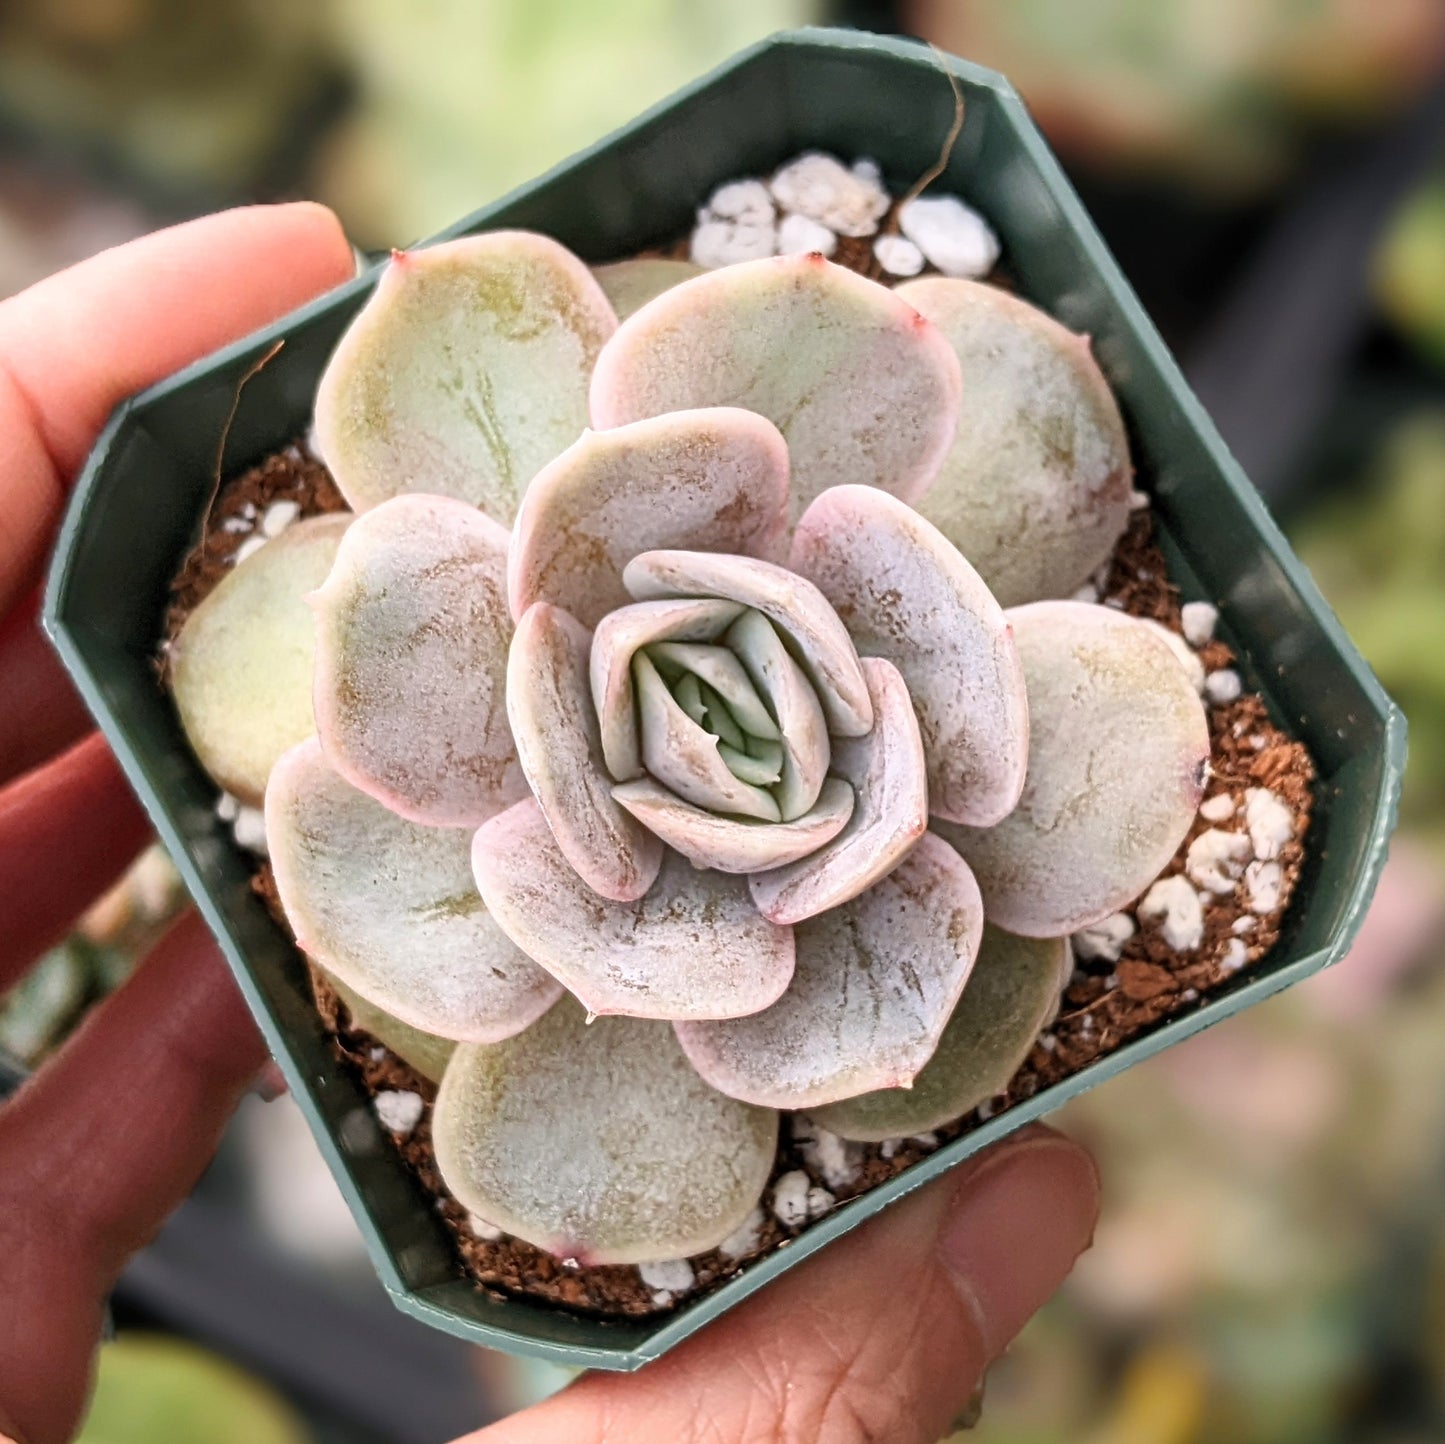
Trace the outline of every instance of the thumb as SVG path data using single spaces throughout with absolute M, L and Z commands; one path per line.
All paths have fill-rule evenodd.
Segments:
M 815 1444 L 934 1444 L 964 1408 L 988 1366 L 1062 1282 L 1091 1240 L 1098 1209 L 1098 1175 L 1090 1156 L 1051 1129 L 1034 1128 L 979 1156 L 961 1172 L 933 1182 L 803 1265 L 701 1334 L 633 1377 L 590 1375 L 552 1399 L 458 1444 L 702 1444 L 745 1444 L 761 1440 Z

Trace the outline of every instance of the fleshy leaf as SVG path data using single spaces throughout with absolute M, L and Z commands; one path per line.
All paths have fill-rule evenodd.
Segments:
M 588 432 L 536 476 L 517 515 L 509 560 L 509 593 L 514 618 L 539 599 L 561 606 L 590 627 L 630 599 L 622 583 L 623 567 L 639 552 L 668 547 L 775 558 L 779 553 L 787 515 L 788 454 L 780 432 L 766 419 L 733 407 L 671 414 L 603 432 Z
M 343 336 L 319 384 L 315 413 L 317 443 L 346 500 L 359 512 L 399 494 L 417 492 L 450 496 L 476 505 L 498 522 L 509 525 L 530 478 L 574 441 L 587 424 L 588 377 L 617 320 L 603 292 L 585 265 L 555 240 L 525 232 L 496 232 L 466 237 L 410 252 L 394 252 L 371 297 Z
M 1139 896 L 1172 857 L 1196 815 L 1211 751 L 1204 707 L 1170 648 L 1149 626 L 1107 607 L 1053 600 L 1013 609 L 1008 614 L 1025 671 L 1032 731 L 1026 786 L 1017 809 L 995 827 L 983 831 L 938 821 L 933 826 L 968 858 L 979 880 L 991 923 L 1027 937 L 1055 937 L 1077 931 L 1108 916 Z
M 507 721 L 505 699 L 507 654 L 513 629 L 505 595 L 506 532 L 467 504 L 437 496 L 397 497 L 357 519 L 343 540 L 332 574 L 314 597 L 317 631 L 314 697 L 317 728 L 329 761 L 353 784 L 412 821 L 441 826 L 477 824 L 527 793 Z
M 285 754 L 274 771 L 266 795 L 266 834 L 277 891 L 299 946 L 326 972 L 399 1021 L 439 1037 L 494 1043 L 527 1027 L 559 998 L 562 988 L 513 945 L 484 907 L 470 870 L 470 830 L 418 826 L 403 819 L 346 783 L 328 764 L 314 738 Z
M 930 319 L 945 336 L 960 360 L 963 380 L 956 438 L 934 484 L 915 505 L 959 548 L 1004 607 L 1073 593 L 1108 559 L 1127 522 L 1132 473 L 1127 438 L 1116 402 L 1085 337 L 1072 333 L 1043 312 L 996 287 L 973 281 L 931 277 L 899 285 L 896 293 Z
M 662 843 L 613 800 L 589 685 L 590 632 L 567 612 L 543 602 L 530 607 L 519 623 L 509 652 L 507 696 L 508 715 L 523 771 L 563 854 L 590 888 L 608 899 L 627 902 L 644 896 L 655 879 L 662 862 Z
M 677 410 L 706 406 L 738 406 L 768 417 L 785 434 L 792 462 L 793 516 L 798 515 L 818 493 L 841 478 L 876 485 L 910 500 L 924 493 L 951 445 L 959 407 L 960 385 L 958 360 L 937 330 L 889 290 L 817 255 L 772 258 L 724 267 L 666 291 L 627 320 L 603 350 L 593 376 L 590 403 L 594 426 L 606 428 Z
M 989 826 L 1011 813 L 1022 791 L 1028 754 L 1029 716 L 1022 668 L 1004 614 L 976 572 L 943 535 L 909 506 L 874 488 L 847 485 L 825 491 L 798 523 L 790 565 L 821 588 L 862 654 L 891 660 L 905 679 L 921 732 L 928 766 L 929 807 L 934 816 L 980 826 Z
M 928 797 L 923 744 L 908 692 L 898 669 L 883 659 L 864 658 L 862 664 L 872 699 L 874 727 L 866 737 L 834 741 L 831 771 L 851 784 L 857 803 L 848 826 L 832 841 L 800 861 L 750 878 L 751 893 L 761 912 L 774 923 L 798 923 L 857 897 L 900 863 L 926 829 Z
M 593 274 L 605 293 L 619 320 L 625 320 L 657 296 L 677 285 L 705 273 L 705 268 L 687 260 L 663 257 L 638 257 L 594 267 Z
M 959 1118 L 1006 1089 L 1055 1009 L 1072 967 L 1067 939 L 1023 939 L 989 925 L 985 928 L 976 963 L 932 1058 L 917 1076 L 911 1088 L 878 1090 L 814 1110 L 814 1122 L 846 1139 L 869 1143 L 927 1132 Z
M 807 1110 L 877 1088 L 906 1086 L 930 1058 L 973 965 L 984 921 L 979 891 L 967 864 L 942 839 L 927 833 L 888 876 L 854 900 L 796 926 L 796 972 L 787 992 L 771 1007 L 752 1016 L 717 1022 L 678 1022 L 676 1033 L 702 1077 L 728 1095 L 765 1106 Z
M 718 740 L 691 719 L 670 693 L 646 653 L 638 653 L 633 662 L 642 761 L 647 771 L 668 789 L 698 807 L 769 822 L 783 821 L 778 802 L 765 790 L 736 778 L 720 754 Z
M 694 597 L 710 597 L 731 600 L 758 611 L 787 633 L 823 708 L 829 731 L 836 736 L 863 736 L 872 726 L 867 686 L 854 645 L 842 623 L 816 586 L 783 567 L 752 558 L 658 549 L 635 556 L 624 570 L 624 584 L 631 595 L 641 600 Z
M 667 852 L 657 881 L 646 897 L 628 904 L 604 900 L 585 886 L 559 850 L 536 803 L 528 799 L 490 821 L 476 833 L 472 862 L 478 887 L 492 915 L 522 949 L 563 983 L 592 1013 L 673 1019 L 732 1017 L 766 1008 L 786 989 L 794 967 L 793 931 L 768 923 L 754 908 L 744 879 L 692 868 L 679 854 Z
M 300 521 L 237 564 L 189 616 L 170 650 L 171 682 L 177 710 L 187 738 L 206 772 L 223 788 L 249 806 L 260 806 L 269 773 L 282 754 L 314 733 L 312 686 L 315 625 L 304 598 L 327 579 L 351 515 L 339 514 Z
M 648 779 L 618 785 L 612 793 L 617 802 L 660 838 L 700 868 L 713 868 L 726 873 L 757 873 L 807 856 L 836 836 L 845 827 L 854 809 L 854 790 L 842 780 L 830 777 L 823 783 L 817 805 L 793 821 L 770 823 L 721 817 L 680 800 L 671 791 Z
M 595 628 L 589 670 L 593 701 L 599 721 L 604 760 L 615 781 L 634 780 L 643 774 L 636 714 L 632 668 L 633 659 L 642 647 L 660 641 L 712 642 L 719 638 L 744 610 L 740 604 L 714 600 L 685 599 L 632 605 L 609 614 Z
M 439 1083 L 449 1060 L 458 1045 L 455 1041 L 416 1028 L 400 1020 L 365 998 L 334 975 L 326 974 L 327 982 L 345 1005 L 355 1026 L 367 1033 L 432 1082 Z
M 771 1172 L 778 1126 L 776 1114 L 725 1098 L 697 1078 L 664 1022 L 604 1018 L 588 1024 L 580 1007 L 567 1000 L 521 1036 L 500 1045 L 459 1049 L 443 1081 L 432 1117 L 437 1163 L 449 1190 L 463 1205 L 503 1230 L 559 1257 L 588 1265 L 652 1262 L 684 1257 L 713 1248 L 738 1228 L 757 1204 Z

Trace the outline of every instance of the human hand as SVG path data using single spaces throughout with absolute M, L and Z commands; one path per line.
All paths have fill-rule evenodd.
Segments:
M 146 839 L 145 821 L 99 738 L 84 738 L 86 718 L 37 629 L 34 590 L 66 487 L 112 406 L 125 395 L 347 277 L 352 259 L 333 217 L 306 206 L 236 212 L 178 228 L 95 259 L 0 306 L 0 802 L 0 992 L 122 871 Z M 968 1400 L 986 1366 L 1060 1283 L 1093 1231 L 1098 1183 L 1088 1155 L 1055 1133 L 1033 1128 L 896 1206 L 637 1376 L 590 1376 L 542 1405 L 457 1444 L 749 1444 L 765 1442 L 933 1444 Z M 189 1189 L 265 1054 L 221 961 L 194 918 L 185 919 L 0 1115 L 0 1430 L 28 1444 L 60 1444 L 80 1418 L 105 1298 L 121 1268 Z
M 71 928 L 79 913 L 118 878 L 148 838 L 145 818 L 38 629 L 38 584 L 67 488 L 111 410 L 125 396 L 213 349 L 277 317 L 353 274 L 352 254 L 334 217 L 317 206 L 240 210 L 169 230 L 97 257 L 0 304 L 0 995 Z M 0 1113 L 0 1432 L 31 1444 L 60 1444 L 79 1423 L 107 1294 L 122 1267 L 187 1193 L 212 1152 L 226 1118 L 265 1060 L 264 1049 L 220 957 L 193 915 L 180 922 L 136 971 Z

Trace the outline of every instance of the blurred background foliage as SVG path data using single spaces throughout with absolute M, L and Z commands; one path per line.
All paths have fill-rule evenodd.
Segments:
M 1285 233 L 1304 267 L 1333 241 L 1313 199 L 1355 168 L 1390 162 L 1400 117 L 1440 93 L 1445 5 L 1437 0 L 618 0 L 8 0 L 0 8 L 0 294 L 159 223 L 239 200 L 310 194 L 330 201 L 363 246 L 405 244 L 543 169 L 741 46 L 777 28 L 824 18 L 911 32 L 1005 70 L 1022 88 L 1187 366 L 1220 314 L 1244 304 L 1261 352 L 1308 318 L 1274 315 L 1248 285 L 1254 258 Z M 1313 422 L 1282 465 L 1258 476 L 1346 624 L 1409 715 L 1413 732 L 1403 834 L 1356 952 L 1342 967 L 1075 1102 L 1060 1121 L 1099 1153 L 1108 1197 L 1095 1251 L 991 1377 L 982 1425 L 963 1438 L 991 1444 L 1422 1444 L 1445 1436 L 1445 634 L 1445 141 L 1439 105 L 1421 112 L 1440 152 L 1379 215 L 1358 280 L 1358 322 L 1332 367 Z M 441 1440 L 559 1384 L 553 1371 L 460 1349 L 387 1312 L 345 1208 L 292 1105 L 248 1101 L 183 1230 L 170 1230 L 116 1296 L 120 1341 L 106 1346 L 87 1444 Z M 127 970 L 181 904 L 170 865 L 153 851 L 0 1008 L 0 1047 L 33 1066 Z M 210 1261 L 231 1249 L 244 1256 L 218 1312 Z M 346 1326 L 314 1328 L 282 1346 L 288 1320 L 328 1317 Z M 1259 403 L 1266 410 L 1290 402 L 1288 374 Z M 1346 304 L 1326 287 L 1315 311 Z

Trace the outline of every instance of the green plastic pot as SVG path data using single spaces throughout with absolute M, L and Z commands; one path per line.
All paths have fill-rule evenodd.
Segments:
M 955 110 L 944 62 L 966 92 L 966 124 L 941 185 L 964 193 L 994 221 L 1024 294 L 1093 340 L 1128 417 L 1141 473 L 1151 484 L 1169 562 L 1186 595 L 1220 603 L 1224 630 L 1281 724 L 1310 745 L 1321 772 L 1309 860 L 1280 942 L 1268 958 L 1186 1013 L 935 1153 L 895 1179 L 846 1204 L 709 1295 L 655 1321 L 603 1321 L 486 1293 L 463 1279 L 435 1211 L 380 1129 L 362 1087 L 339 1063 L 313 1007 L 302 959 L 250 890 L 251 861 L 235 849 L 213 811 L 216 790 L 193 759 L 151 665 L 170 579 L 196 535 L 225 421 L 248 370 L 281 338 L 287 344 L 244 388 L 225 452 L 228 474 L 250 465 L 304 430 L 323 363 L 376 279 L 369 273 L 259 334 L 221 351 L 119 407 L 96 446 L 74 495 L 50 578 L 45 615 L 52 635 L 221 945 L 364 1234 L 377 1270 L 398 1306 L 421 1320 L 480 1344 L 579 1366 L 630 1370 L 655 1357 L 889 1203 L 1076 1094 L 1340 959 L 1357 929 L 1382 865 L 1396 809 L 1406 739 L 1403 719 L 1354 650 L 1186 385 L 1013 90 L 998 75 L 902 41 L 819 29 L 780 35 L 748 51 L 547 175 L 467 218 L 446 235 L 504 226 L 547 231 L 591 261 L 617 258 L 685 231 L 699 202 L 722 180 L 764 172 L 809 146 L 878 160 L 895 187 L 907 186 L 934 162 Z

